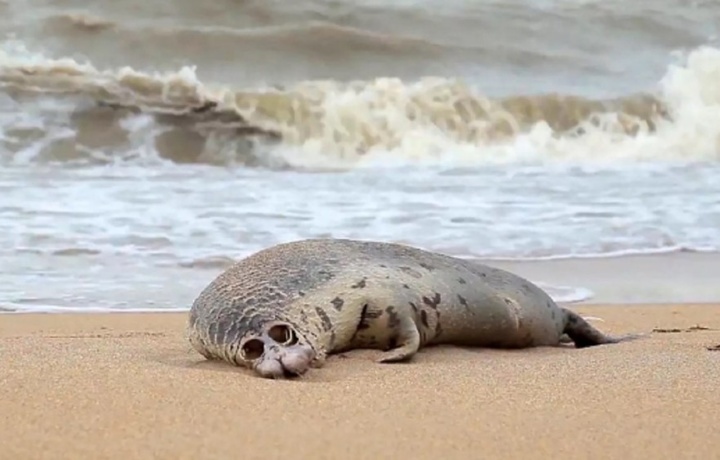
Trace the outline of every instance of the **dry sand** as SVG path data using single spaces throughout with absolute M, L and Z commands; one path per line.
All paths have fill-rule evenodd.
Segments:
M 604 318 L 596 326 L 614 333 L 677 328 L 677 332 L 654 333 L 639 341 L 580 350 L 564 348 L 510 351 L 458 349 L 446 346 L 425 350 L 410 364 L 381 365 L 371 362 L 375 352 L 360 351 L 330 360 L 326 366 L 295 381 L 266 381 L 229 365 L 210 363 L 191 350 L 183 336 L 185 314 L 85 314 L 0 316 L 0 395 L 0 458 L 11 460 L 38 459 L 319 459 L 541 459 L 720 459 L 720 351 L 710 351 L 706 347 L 720 344 L 720 305 L 646 305 L 574 306 L 581 313 Z M 698 324 L 710 330 L 692 329 Z

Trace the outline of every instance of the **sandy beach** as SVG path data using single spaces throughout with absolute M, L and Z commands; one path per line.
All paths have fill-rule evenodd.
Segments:
M 716 425 L 720 406 L 720 352 L 707 349 L 720 344 L 720 305 L 706 304 L 632 305 L 581 305 L 572 307 L 583 314 L 603 318 L 594 324 L 611 333 L 649 332 L 648 339 L 581 350 L 568 348 L 507 351 L 436 347 L 421 352 L 411 364 L 381 365 L 373 363 L 374 351 L 359 351 L 331 359 L 326 366 L 294 381 L 266 381 L 229 365 L 207 362 L 190 348 L 183 335 L 185 314 L 13 314 L 0 316 L 1 459 L 155 458 L 160 459 L 228 459 L 333 458 L 364 459 L 573 458 L 577 459 L 720 458 L 720 442 Z

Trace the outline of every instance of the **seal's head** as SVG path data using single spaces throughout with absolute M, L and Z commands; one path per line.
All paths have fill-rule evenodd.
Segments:
M 261 376 L 267 378 L 282 378 L 303 375 L 310 367 L 312 362 L 315 358 L 315 352 L 310 345 L 304 342 L 304 338 L 299 335 L 292 324 L 282 321 L 274 321 L 264 324 L 259 331 L 247 334 L 241 341 L 238 353 L 239 357 L 247 367 L 252 369 Z

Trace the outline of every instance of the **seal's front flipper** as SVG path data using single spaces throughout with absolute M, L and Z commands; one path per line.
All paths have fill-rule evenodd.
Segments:
M 631 334 L 618 337 L 614 337 L 606 335 L 594 327 L 586 320 L 578 314 L 568 309 L 562 308 L 566 318 L 565 328 L 563 332 L 572 340 L 577 348 L 582 348 L 599 345 L 618 343 L 643 337 L 643 335 L 637 334 Z
M 383 353 L 378 360 L 379 363 L 389 363 L 407 361 L 417 352 L 420 346 L 420 335 L 415 323 L 409 315 L 399 315 L 400 322 L 397 327 L 397 346 Z
M 565 344 L 574 343 L 573 341 L 567 334 L 563 333 L 561 336 L 559 342 Z

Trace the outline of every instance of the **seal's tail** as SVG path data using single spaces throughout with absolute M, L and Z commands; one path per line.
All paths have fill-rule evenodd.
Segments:
M 570 340 L 560 340 L 565 342 L 572 341 L 577 348 L 582 348 L 599 345 L 617 343 L 633 340 L 646 337 L 646 334 L 629 334 L 621 336 L 610 336 L 603 333 L 590 324 L 588 321 L 578 314 L 568 309 L 562 308 L 566 318 L 565 328 L 563 332 Z
M 560 343 L 566 344 L 573 343 L 574 343 L 572 339 L 566 334 L 562 334 L 560 338 Z M 582 316 L 582 318 L 588 321 L 605 321 L 602 318 L 593 316 Z

